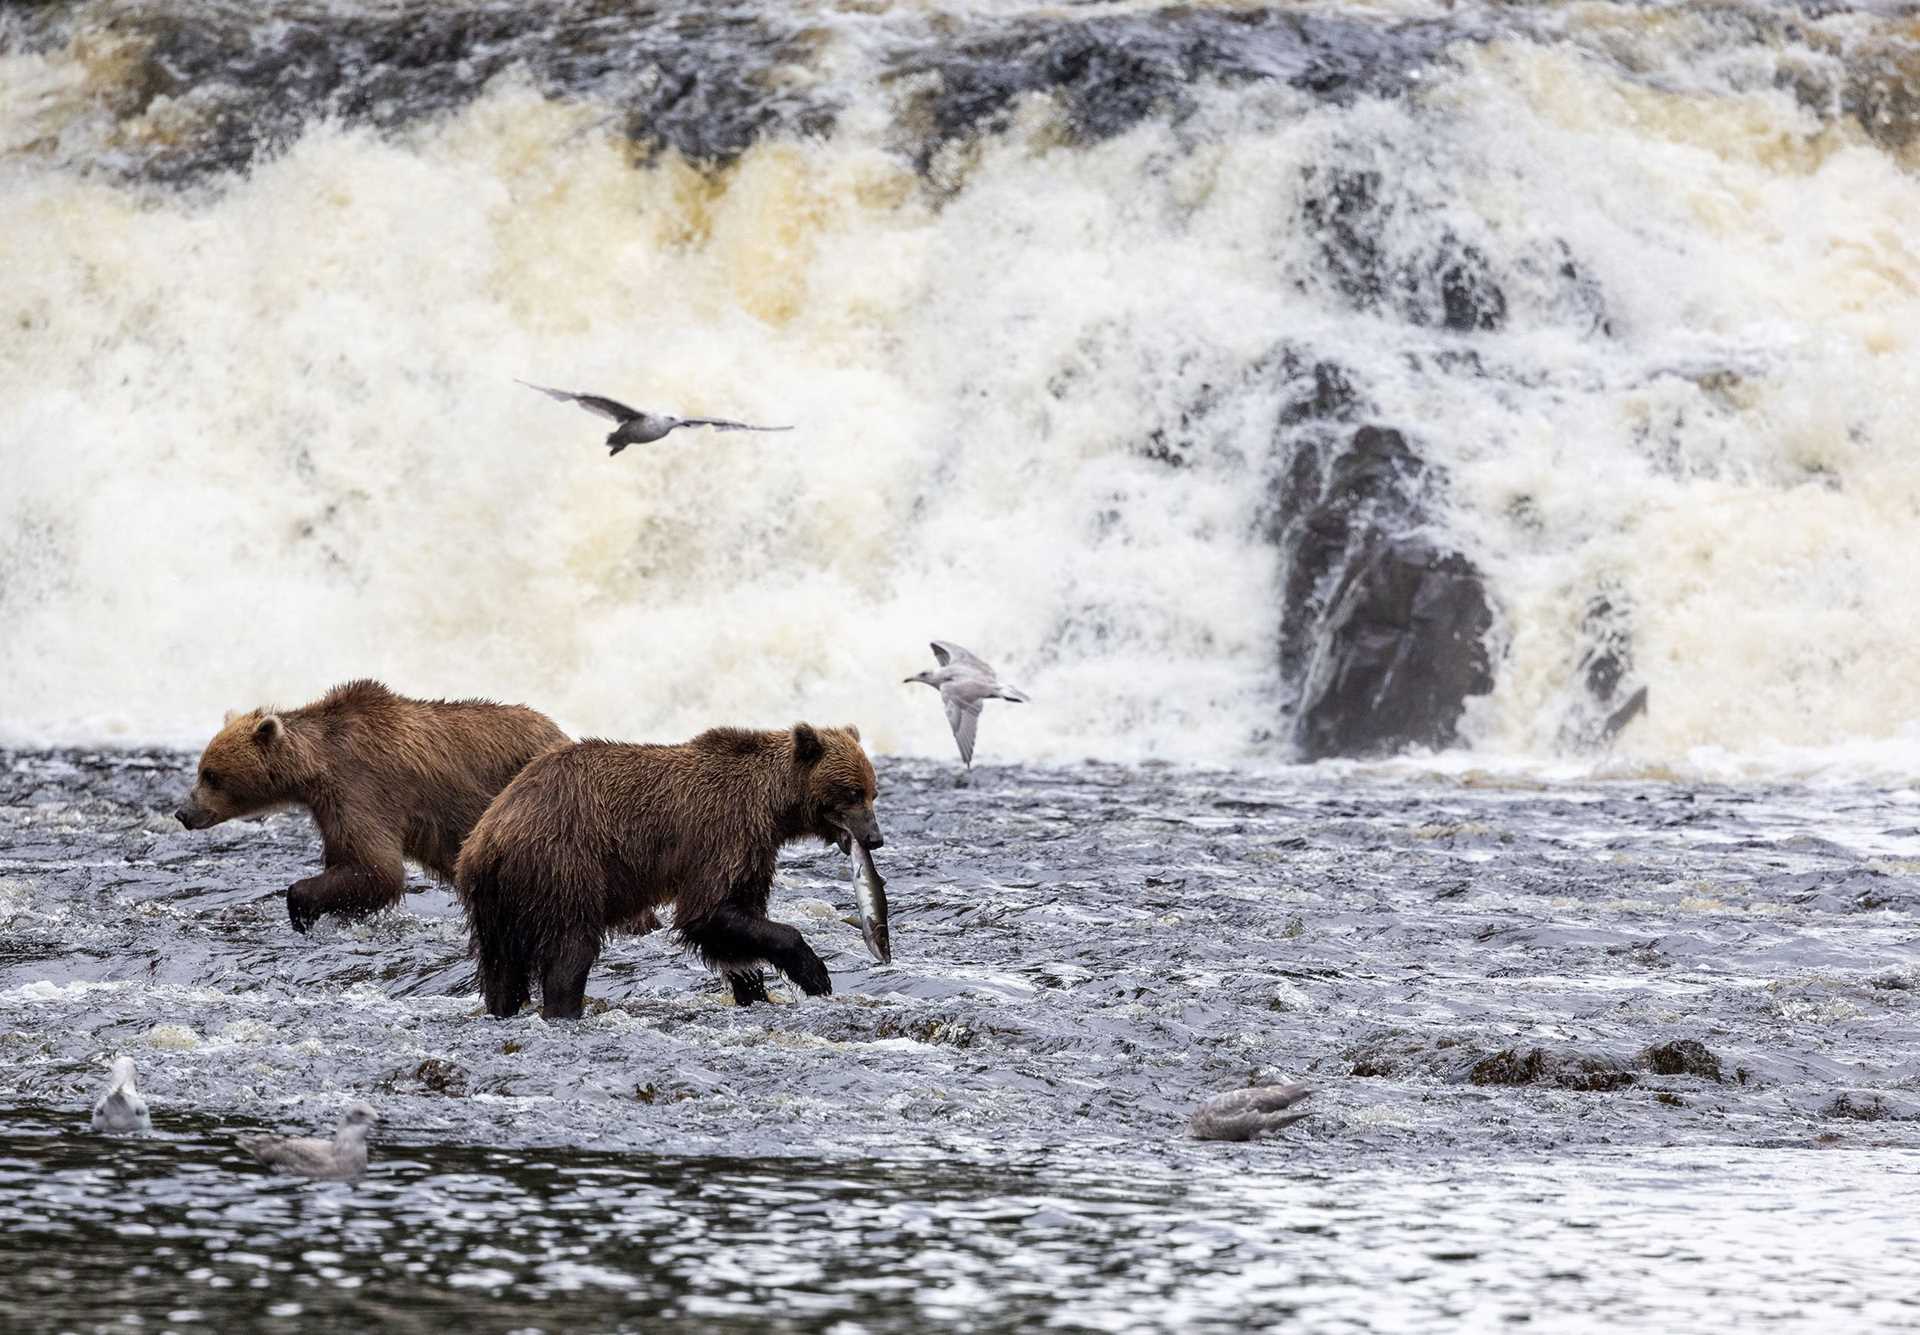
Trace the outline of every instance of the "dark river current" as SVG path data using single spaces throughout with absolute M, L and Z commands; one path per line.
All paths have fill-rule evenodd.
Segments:
M 455 901 L 436 886 L 368 924 L 292 933 L 281 891 L 319 858 L 304 814 L 186 833 L 171 818 L 190 757 L 60 752 L 0 757 L 0 1327 L 23 1330 L 1057 1329 L 1638 1327 L 1907 1329 L 1919 1322 L 1920 1029 L 1920 794 L 1908 789 L 1696 788 L 1641 781 L 1566 783 L 1321 766 L 1257 774 L 1146 768 L 984 769 L 955 789 L 949 765 L 886 760 L 880 767 L 895 963 L 878 967 L 862 949 L 845 861 L 827 849 L 788 850 L 773 902 L 834 968 L 834 996 L 742 1010 L 664 935 L 613 941 L 592 977 L 582 1023 L 483 1017 Z M 354 1097 L 378 1106 L 373 1165 L 360 1183 L 319 1185 L 271 1177 L 234 1144 L 241 1133 L 327 1129 Z M 1312 1083 L 1314 1115 L 1269 1143 L 1222 1146 L 1183 1138 L 1192 1105 L 1235 1085 L 1290 1078 Z M 107 1058 L 133 1054 L 155 1117 L 149 1140 L 108 1139 L 86 1129 Z

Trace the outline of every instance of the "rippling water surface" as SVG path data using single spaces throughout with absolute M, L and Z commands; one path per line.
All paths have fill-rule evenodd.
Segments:
M 985 769 L 964 789 L 939 764 L 881 763 L 896 963 L 864 956 L 840 857 L 801 847 L 784 856 L 773 911 L 805 931 L 835 971 L 833 998 L 741 1010 L 663 936 L 614 941 L 590 982 L 590 1017 L 574 1025 L 485 1019 L 474 991 L 456 904 L 436 887 L 373 922 L 293 935 L 281 891 L 319 856 L 304 815 L 185 833 L 168 818 L 188 756 L 13 753 L 0 770 L 0 1196 L 12 1264 L 0 1288 L 10 1329 L 106 1329 L 131 1312 L 155 1330 L 220 1323 L 305 1329 L 727 1327 L 907 1329 L 932 1324 L 1120 1329 L 1274 1321 L 1317 1331 L 1528 1319 L 1745 1329 L 1760 1323 L 1912 1324 L 1920 967 L 1911 930 L 1920 874 L 1920 794 L 1900 788 L 1703 788 L 1321 767 L 1254 774 L 1148 768 Z M 356 1186 L 270 1178 L 234 1146 L 238 1133 L 327 1126 L 354 1096 L 382 1110 L 373 1169 Z M 1205 1145 L 1181 1137 L 1194 1101 L 1251 1079 L 1309 1079 L 1316 1115 L 1268 1145 Z M 135 1054 L 157 1127 L 146 1142 L 93 1137 L 84 1120 L 107 1055 Z

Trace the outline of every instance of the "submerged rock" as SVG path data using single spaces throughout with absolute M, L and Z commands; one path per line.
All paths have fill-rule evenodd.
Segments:
M 1539 1084 L 1586 1092 L 1612 1091 L 1632 1085 L 1637 1078 L 1611 1057 L 1575 1051 L 1563 1052 L 1541 1047 L 1527 1049 L 1509 1048 L 1481 1059 L 1468 1068 L 1467 1079 L 1471 1084 L 1513 1086 Z
M 1640 1060 L 1658 1075 L 1691 1075 L 1719 1082 L 1722 1078 L 1721 1064 L 1717 1055 L 1696 1040 L 1682 1039 L 1651 1047 L 1642 1052 Z
M 1581 638 L 1584 646 L 1571 687 L 1575 698 L 1560 729 L 1559 745 L 1564 749 L 1587 750 L 1610 743 L 1624 727 L 1646 711 L 1649 695 L 1646 684 L 1631 684 L 1634 667 L 1633 638 L 1626 602 L 1615 592 L 1600 592 L 1591 598 L 1582 619 Z

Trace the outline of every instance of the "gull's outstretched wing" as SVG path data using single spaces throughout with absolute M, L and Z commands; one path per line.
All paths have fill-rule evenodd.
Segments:
M 676 420 L 675 427 L 702 427 L 726 431 L 740 431 L 779 432 L 792 430 L 793 426 L 764 426 L 748 424 L 727 419 L 694 418 Z
M 970 767 L 981 704 L 976 700 L 965 700 L 944 692 L 942 696 L 950 725 L 964 763 Z
M 516 379 L 517 382 L 559 401 L 575 403 L 591 412 L 622 424 L 642 415 L 639 411 L 612 399 L 596 395 L 559 390 Z
M 993 669 L 981 659 L 970 651 L 952 642 L 934 641 L 929 643 L 939 665 L 944 667 L 954 663 L 974 668 L 989 678 L 994 677 Z

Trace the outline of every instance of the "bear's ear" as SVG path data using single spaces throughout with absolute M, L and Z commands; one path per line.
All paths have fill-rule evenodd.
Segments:
M 231 709 L 224 712 L 222 727 L 229 725 L 241 716 L 242 711 Z
M 282 720 L 276 714 L 266 714 L 255 724 L 252 734 L 252 740 L 256 745 L 264 748 L 276 744 L 281 738 L 284 731 Z
M 799 764 L 812 764 L 824 754 L 825 748 L 816 730 L 809 724 L 803 722 L 794 724 L 792 731 L 795 759 Z
M 861 735 L 857 725 L 850 723 L 843 726 L 842 730 L 848 734 L 855 742 L 861 742 Z

